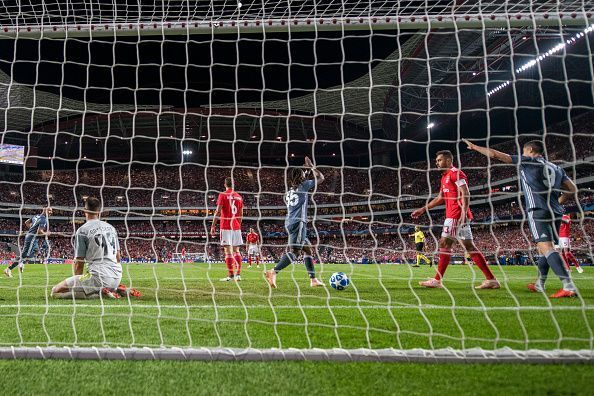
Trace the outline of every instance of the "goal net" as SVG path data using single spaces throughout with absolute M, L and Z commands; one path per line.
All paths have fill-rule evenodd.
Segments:
M 0 358 L 214 359 L 428 361 L 592 361 L 594 345 L 593 192 L 594 141 L 590 125 L 594 119 L 592 49 L 594 7 L 587 2 L 318 1 L 265 2 L 215 1 L 120 2 L 90 1 L 0 2 L 0 258 L 7 277 L 0 282 Z M 531 292 L 526 285 L 536 280 L 539 256 L 518 165 L 502 163 L 469 150 L 462 139 L 515 156 L 530 139 L 544 143 L 546 158 L 564 171 L 580 190 L 563 208 L 571 219 L 571 256 L 566 255 L 576 292 L 574 298 L 551 298 L 563 286 L 551 270 L 544 292 Z M 52 288 L 74 273 L 78 231 L 85 223 L 85 200 L 94 196 L 102 202 L 101 218 L 117 230 L 122 269 L 121 283 L 139 292 L 115 299 L 52 298 Z M 466 257 L 462 243 L 454 242 L 451 253 L 440 251 L 440 240 L 449 228 L 442 203 L 413 219 L 412 213 L 445 192 L 435 158 L 441 149 L 453 152 L 453 165 L 466 173 L 474 241 L 478 252 Z M 241 235 L 234 257 L 222 248 L 219 227 L 210 228 L 227 177 L 243 200 Z M 306 169 L 305 178 L 319 178 L 304 199 L 309 203 L 299 232 L 285 227 L 294 167 L 303 167 L 308 157 L 317 171 Z M 312 254 L 298 254 L 276 276 L 277 287 L 272 289 L 262 273 L 286 264 L 289 238 L 308 239 Z M 442 254 L 451 260 L 438 288 L 425 288 L 418 283 L 434 277 Z M 484 257 L 501 288 L 476 289 L 485 279 L 479 257 Z M 325 286 L 311 287 L 306 265 L 317 277 Z M 250 228 L 260 240 L 248 242 Z

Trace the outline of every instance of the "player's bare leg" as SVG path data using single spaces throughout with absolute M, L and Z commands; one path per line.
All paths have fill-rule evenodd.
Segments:
M 481 285 L 474 287 L 480 289 L 499 289 L 500 285 L 491 271 L 489 267 L 483 254 L 479 252 L 472 239 L 467 239 L 459 241 L 468 253 L 475 264 L 483 273 L 486 279 Z

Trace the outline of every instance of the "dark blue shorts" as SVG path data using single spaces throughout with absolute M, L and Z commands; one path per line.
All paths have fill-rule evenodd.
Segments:
M 310 245 L 310 242 L 307 237 L 307 228 L 306 223 L 302 222 L 298 222 L 285 227 L 287 232 L 289 241 L 288 243 L 290 248 L 297 248 L 301 249 L 306 245 Z
M 561 223 L 562 214 L 555 214 L 547 210 L 537 209 L 528 212 L 528 223 L 530 232 L 533 238 L 534 242 L 552 242 L 556 245 L 558 242 L 558 234 Z

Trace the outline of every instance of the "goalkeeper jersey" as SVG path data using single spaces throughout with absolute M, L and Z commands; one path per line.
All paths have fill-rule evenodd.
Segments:
M 122 274 L 122 268 L 117 259 L 117 253 L 120 248 L 117 233 L 113 226 L 103 221 L 97 220 L 89 220 L 76 231 L 76 248 L 75 257 L 84 257 L 88 265 L 88 272 L 93 275 L 102 278 L 121 278 Z

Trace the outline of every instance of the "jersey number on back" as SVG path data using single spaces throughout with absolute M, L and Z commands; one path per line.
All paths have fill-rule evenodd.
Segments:
M 543 184 L 547 187 L 551 188 L 555 186 L 556 178 L 556 174 L 555 170 L 556 169 L 551 166 L 545 165 L 543 168 Z
M 115 255 L 116 251 L 115 243 L 115 239 L 112 233 L 108 233 L 107 235 L 103 234 L 95 234 L 94 240 L 98 247 L 102 248 L 104 256 Z
M 229 197 L 229 202 L 231 209 L 232 215 L 235 216 L 237 214 L 238 210 L 235 204 L 235 201 L 233 197 Z
M 285 199 L 287 203 L 288 206 L 296 206 L 299 202 L 299 198 L 298 194 L 294 191 L 293 190 L 289 190 L 286 194 Z

